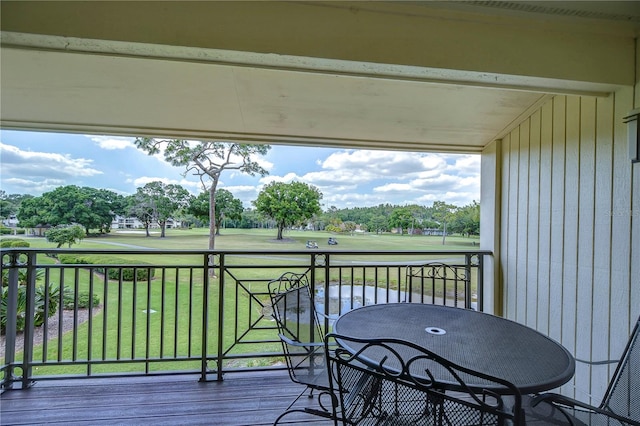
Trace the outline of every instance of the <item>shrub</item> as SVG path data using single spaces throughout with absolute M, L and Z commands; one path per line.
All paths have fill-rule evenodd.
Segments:
M 27 298 L 26 293 L 26 287 L 22 286 L 18 286 L 17 311 L 17 331 L 21 331 L 24 330 L 25 322 Z M 0 333 L 4 335 L 6 331 L 7 319 L 8 291 L 8 287 L 2 287 L 2 300 L 0 300 Z
M 23 268 L 18 268 L 18 285 L 23 286 L 27 285 L 27 269 Z M 2 269 L 2 286 L 8 286 L 9 269 Z M 44 269 L 37 269 L 35 277 L 37 281 L 42 279 L 44 275 Z
M 0 241 L 0 246 L 1 248 L 22 247 L 30 247 L 30 243 L 26 241 L 21 239 L 12 238 L 10 239 L 4 239 Z
M 34 327 L 42 326 L 46 321 L 47 317 L 51 317 L 57 312 L 59 295 L 59 287 L 52 285 L 41 285 L 36 287 L 34 319 Z M 17 302 L 17 321 L 16 323 L 18 332 L 24 331 L 26 319 L 27 291 L 27 286 L 18 286 Z M 8 287 L 2 287 L 2 299 L 0 302 L 0 333 L 5 334 L 7 322 Z M 44 304 L 48 300 L 48 307 Z M 49 293 L 47 298 L 47 292 Z
M 89 265 L 96 264 L 100 265 L 119 264 L 134 264 L 140 267 L 133 268 L 101 268 L 103 267 L 96 268 L 97 271 L 104 274 L 106 269 L 109 279 L 117 280 L 120 279 L 120 271 L 122 271 L 122 281 L 133 281 L 134 277 L 139 281 L 145 281 L 154 277 L 156 269 L 144 267 L 149 263 L 135 261 L 109 256 L 94 256 L 72 255 L 60 255 L 59 257 L 60 263 L 67 264 L 84 264 Z
M 93 294 L 93 296 L 88 292 L 82 292 L 78 293 L 77 302 L 77 307 L 76 304 L 75 295 L 73 291 L 65 289 L 64 295 L 63 297 L 64 309 L 73 309 L 77 308 L 80 309 L 89 308 L 91 302 L 94 307 L 100 305 L 100 299 L 97 294 Z

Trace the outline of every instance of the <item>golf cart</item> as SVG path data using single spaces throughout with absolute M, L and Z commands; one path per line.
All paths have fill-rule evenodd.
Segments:
M 317 249 L 318 247 L 318 245 L 316 241 L 314 241 L 308 240 L 306 244 L 306 248 L 313 249 Z

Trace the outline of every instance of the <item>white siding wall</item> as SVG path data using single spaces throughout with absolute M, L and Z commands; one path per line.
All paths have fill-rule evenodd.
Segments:
M 498 305 L 495 310 L 507 317 L 535 328 L 559 341 L 578 358 L 593 361 L 619 357 L 634 323 L 640 314 L 640 164 L 632 165 L 629 158 L 624 117 L 633 107 L 633 89 L 620 89 L 606 98 L 558 96 L 551 99 L 483 154 L 495 159 L 482 164 L 496 163 L 500 174 L 500 186 L 495 187 L 500 219 L 494 222 L 500 231 L 495 246 L 486 248 L 495 249 L 498 265 L 498 289 L 502 288 L 503 294 L 493 298 Z M 563 388 L 561 392 L 598 404 L 614 367 L 593 367 L 577 362 L 575 379 Z M 483 178 L 492 174 L 490 170 L 483 170 Z M 485 232 L 488 222 L 483 218 Z

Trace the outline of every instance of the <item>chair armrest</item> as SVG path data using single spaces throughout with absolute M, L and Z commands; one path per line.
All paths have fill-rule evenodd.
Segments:
M 640 426 L 640 422 L 635 421 L 607 410 L 587 404 L 569 397 L 553 393 L 547 393 L 534 396 L 531 403 L 532 407 L 534 407 L 543 402 L 555 405 L 559 405 L 574 408 L 578 408 L 602 415 L 628 424 Z
M 303 347 L 323 347 L 325 343 L 321 342 L 296 342 L 281 334 L 279 334 L 280 339 L 286 343 L 287 344 L 292 346 Z

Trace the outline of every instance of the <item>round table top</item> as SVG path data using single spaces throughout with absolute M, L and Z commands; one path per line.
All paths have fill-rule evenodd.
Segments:
M 403 303 L 392 303 L 367 306 L 350 311 L 338 318 L 333 329 L 335 333 L 358 338 L 371 339 L 395 338 L 411 342 L 463 367 L 507 380 L 513 384 L 524 394 L 540 392 L 556 388 L 570 380 L 574 373 L 575 363 L 573 356 L 559 343 L 531 328 L 503 318 L 475 311 L 438 305 Z

